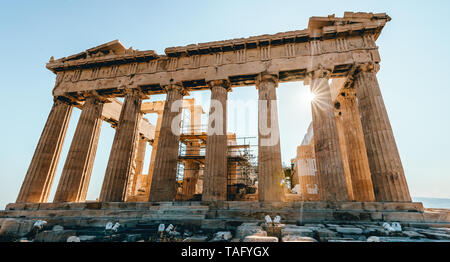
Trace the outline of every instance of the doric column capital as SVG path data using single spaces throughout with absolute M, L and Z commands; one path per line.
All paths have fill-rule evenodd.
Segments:
M 124 90 L 124 94 L 127 95 L 132 95 L 140 97 L 142 99 L 148 99 L 149 97 L 148 95 L 144 93 L 141 89 L 137 88 L 125 88 Z
M 360 72 L 373 72 L 377 73 L 379 71 L 380 67 L 381 66 L 377 63 L 369 62 L 371 63 L 361 63 L 355 64 L 356 69 L 356 74 Z
M 227 91 L 231 91 L 231 86 L 230 81 L 226 79 L 221 79 L 223 80 L 212 80 L 208 82 L 208 85 L 211 89 L 216 86 L 225 88 Z
M 256 79 L 256 87 L 258 90 L 259 85 L 264 82 L 270 82 L 274 83 L 277 88 L 279 80 L 278 75 L 274 74 L 264 73 L 262 73 L 258 75 Z
M 324 78 L 328 79 L 331 77 L 332 69 L 322 68 L 324 67 L 320 67 L 315 69 L 307 71 L 306 76 L 311 80 L 316 80 L 314 79 Z
M 312 81 L 319 79 L 330 79 L 332 73 L 332 69 L 323 67 L 323 66 L 319 64 L 317 67 L 308 69 L 306 73 L 306 77 L 304 81 L 304 85 L 311 85 Z
M 378 63 L 369 62 L 371 63 L 358 63 L 353 65 L 348 74 L 346 82 L 344 84 L 344 88 L 346 89 L 350 89 L 354 87 L 354 80 L 357 75 L 363 72 L 374 72 L 375 74 L 379 71 L 380 67 Z
M 174 90 L 179 92 L 182 96 L 184 96 L 188 94 L 188 92 L 181 84 L 175 83 L 176 84 L 171 84 L 163 86 L 163 88 L 165 91 L 167 93 Z

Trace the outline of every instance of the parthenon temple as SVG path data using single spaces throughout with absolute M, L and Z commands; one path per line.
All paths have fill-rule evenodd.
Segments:
M 142 51 L 124 47 L 118 39 L 70 56 L 57 59 L 51 58 L 46 67 L 57 76 L 52 93 L 54 101 L 15 203 L 8 205 L 4 216 L 14 217 L 19 215 L 45 217 L 56 210 L 71 210 L 81 217 L 86 210 L 104 210 L 102 214 L 88 216 L 105 216 L 105 210 L 135 211 L 134 217 L 141 218 L 156 208 L 186 207 L 184 219 L 194 219 L 188 213 L 196 211 L 205 226 L 230 220 L 262 219 L 263 214 L 279 214 L 287 221 L 305 220 L 313 222 L 345 219 L 342 211 L 357 220 L 386 221 L 390 220 L 421 221 L 425 220 L 423 204 L 412 202 L 396 142 L 377 79 L 381 59 L 376 41 L 391 18 L 384 13 L 358 13 L 346 12 L 344 16 L 310 17 L 307 29 L 251 37 L 166 48 L 162 56 L 151 50 Z M 311 103 L 312 122 L 292 161 L 293 178 L 288 189 L 282 167 L 276 91 L 280 83 L 295 81 L 308 85 L 315 96 Z M 258 134 L 257 154 L 249 153 L 251 145 L 227 130 L 227 95 L 236 87 L 256 88 L 258 93 Z M 86 200 L 103 120 L 110 123 L 115 133 L 98 201 Z M 82 111 L 57 186 L 54 180 L 70 118 L 74 107 Z M 209 111 L 194 99 L 184 98 L 199 90 L 210 90 L 211 98 L 208 123 L 201 123 L 202 115 Z M 152 147 L 149 171 L 142 170 L 147 144 Z M 153 95 L 165 94 L 165 101 L 148 101 Z M 144 117 L 148 113 L 157 114 L 157 121 L 153 123 Z M 49 199 L 51 188 L 56 186 L 55 199 Z M 298 134 L 297 144 L 306 130 L 295 130 Z M 150 213 L 160 221 L 169 218 Z M 291 112 L 293 118 L 303 118 L 296 112 Z M 263 131 L 269 124 L 272 134 Z M 301 203 L 303 213 L 295 212 Z M 180 112 L 190 112 L 187 117 Z M 217 110 L 216 101 L 222 106 Z M 72 215 L 60 213 L 62 217 Z

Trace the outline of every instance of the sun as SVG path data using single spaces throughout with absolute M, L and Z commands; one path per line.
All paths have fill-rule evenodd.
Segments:
M 313 92 L 310 91 L 306 93 L 306 98 L 307 102 L 311 102 L 315 100 L 316 96 Z

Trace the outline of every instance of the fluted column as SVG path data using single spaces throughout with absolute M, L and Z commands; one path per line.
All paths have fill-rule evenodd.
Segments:
M 315 94 L 315 98 L 312 102 L 312 117 L 313 123 L 316 163 L 320 186 L 320 196 L 322 201 L 349 201 L 349 195 L 345 173 L 342 159 L 334 113 L 334 106 L 333 106 L 328 82 L 330 71 L 320 69 L 309 73 L 311 84 L 311 92 Z
M 338 133 L 339 144 L 341 152 L 341 156 L 343 164 L 347 187 L 350 202 L 351 201 L 355 200 L 354 199 L 352 183 L 351 175 L 348 157 L 347 154 L 347 146 L 345 133 L 344 128 L 345 130 L 344 124 L 342 118 L 340 114 L 341 112 L 337 110 L 335 110 L 335 118 L 336 126 Z M 339 104 L 337 103 L 336 102 L 335 106 Z
M 319 193 L 320 191 L 318 178 L 316 174 L 315 158 L 314 153 L 314 145 L 303 145 L 297 147 L 297 163 L 298 177 L 302 199 L 304 201 L 319 201 L 320 199 Z
M 350 170 L 353 197 L 355 201 L 375 201 L 374 193 L 369 165 L 361 122 L 357 106 L 355 93 L 351 90 L 341 93 L 338 99 L 340 104 L 340 117 L 342 121 L 343 131 L 345 138 L 346 150 L 349 168 Z
M 86 200 L 87 193 L 96 152 L 99 138 L 102 121 L 101 119 L 104 101 L 94 96 L 89 96 L 85 102 L 72 141 L 53 202 L 81 202 Z
M 183 189 L 182 200 L 191 200 L 193 197 L 195 193 L 195 187 L 198 181 L 199 165 L 195 160 L 187 160 L 185 163 L 184 171 L 183 184 Z
M 35 151 L 28 170 L 22 185 L 16 203 L 47 202 L 51 187 L 53 181 L 61 151 L 71 114 L 73 106 L 58 99 L 54 99 L 54 103 L 47 120 L 40 138 Z
M 229 89 L 229 85 L 228 81 L 220 80 L 208 82 L 211 88 L 211 106 L 209 114 L 209 120 L 206 147 L 205 169 L 204 174 L 202 200 L 205 201 L 223 201 L 227 200 L 227 153 L 228 149 L 227 142 L 227 96 Z
M 376 201 L 410 202 L 411 198 L 398 150 L 379 86 L 376 76 L 377 65 L 361 65 L 357 74 L 354 79 L 354 85 L 356 89 L 358 100 L 358 106 L 361 117 L 362 126 L 374 191 Z
M 137 192 L 138 188 L 137 187 L 141 177 L 145 158 L 145 153 L 146 149 L 147 141 L 146 139 L 142 137 L 138 137 L 137 140 L 136 155 L 134 161 L 134 165 L 135 167 L 132 179 L 130 176 L 128 193 L 127 197 L 127 201 L 136 201 L 135 197 L 137 196 Z
M 140 112 L 143 97 L 139 90 L 133 89 L 127 91 L 121 112 L 118 125 L 113 142 L 109 159 L 100 195 L 99 202 L 121 202 L 125 200 L 129 177 L 132 172 L 132 167 L 135 153 L 136 141 L 138 134 L 138 126 L 140 119 Z
M 175 102 L 180 103 L 178 108 L 181 108 L 183 96 L 186 93 L 180 85 L 170 85 L 166 87 L 166 99 L 163 112 L 161 126 L 155 159 L 155 164 L 152 177 L 149 201 L 174 201 L 176 197 L 177 191 L 176 175 L 178 162 L 179 140 L 179 130 L 172 130 L 172 122 L 179 112 L 172 112 L 172 106 Z
M 256 85 L 259 94 L 258 113 L 258 191 L 259 201 L 284 201 L 284 191 L 281 182 L 283 175 L 282 167 L 278 118 L 276 88 L 278 84 L 278 78 L 273 75 L 265 74 L 259 76 Z
M 146 184 L 147 185 L 146 190 L 147 198 L 148 200 L 151 191 L 151 187 L 154 170 L 155 166 L 156 154 L 158 148 L 158 144 L 160 133 L 162 121 L 162 116 L 163 112 L 158 112 L 157 115 L 157 122 L 155 130 L 155 135 L 152 144 L 151 158 L 150 161 L 148 173 Z

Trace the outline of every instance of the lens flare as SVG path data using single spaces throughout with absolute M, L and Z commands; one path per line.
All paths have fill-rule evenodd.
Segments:
M 313 92 L 309 91 L 310 92 L 307 92 L 306 96 L 306 100 L 309 102 L 311 102 L 315 100 L 316 96 Z

